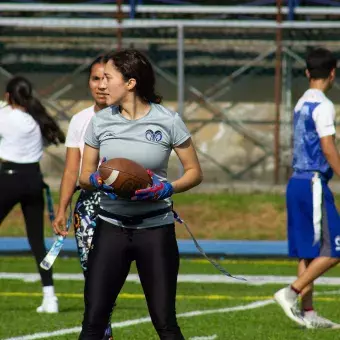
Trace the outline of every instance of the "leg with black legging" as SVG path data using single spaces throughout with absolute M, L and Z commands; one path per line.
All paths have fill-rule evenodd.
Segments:
M 87 274 L 85 280 L 84 298 L 85 302 L 85 309 L 82 327 L 82 331 L 79 337 L 80 340 L 100 340 L 104 337 L 105 330 L 109 321 L 113 306 L 124 283 L 129 272 L 132 259 L 130 248 L 131 241 L 127 232 L 100 219 L 99 218 L 93 241 L 93 247 L 89 253 Z
M 13 177 L 13 175 L 4 174 L 0 174 L 0 189 L 2 193 L 0 196 L 0 225 L 9 213 L 18 202 L 20 198 L 21 188 L 19 188 L 19 183 Z
M 46 254 L 46 250 L 44 240 L 44 202 L 43 193 L 42 189 L 40 190 L 35 190 L 24 196 L 21 200 L 21 205 L 25 221 L 28 240 L 40 274 L 43 287 L 44 286 L 53 286 L 52 270 L 51 269 L 47 271 L 40 267 L 40 263 L 44 258 Z
M 92 241 L 95 231 L 97 223 L 97 210 L 99 210 L 100 196 L 99 192 L 94 192 L 86 191 L 82 190 L 76 203 L 74 213 L 74 228 L 77 247 L 81 266 L 83 270 L 84 277 L 86 277 L 87 269 L 88 256 Z M 112 332 L 110 318 L 106 329 L 105 334 L 102 340 L 107 340 L 112 339 Z
M 179 255 L 175 232 L 174 225 L 168 225 L 162 227 L 146 229 L 135 235 L 134 244 L 138 244 L 136 252 L 136 263 L 141 282 L 145 295 L 153 324 L 161 340 L 183 340 L 184 338 L 178 325 L 176 317 L 176 301 L 177 279 L 179 267 Z
M 28 240 L 40 274 L 43 287 L 43 300 L 42 305 L 37 308 L 37 312 L 56 313 L 58 312 L 58 304 L 53 285 L 52 269 L 46 271 L 40 267 L 40 263 L 44 258 L 46 254 L 46 250 L 44 240 L 44 208 L 43 185 L 41 174 L 37 173 L 26 179 L 25 183 L 27 183 L 25 191 L 21 198 L 21 205 L 25 221 Z

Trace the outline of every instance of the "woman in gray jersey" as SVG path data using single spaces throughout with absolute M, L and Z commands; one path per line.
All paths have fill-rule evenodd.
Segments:
M 160 105 L 161 98 L 155 94 L 155 77 L 150 62 L 137 50 L 125 50 L 109 54 L 106 58 L 104 81 L 109 93 L 107 100 L 108 107 L 94 115 L 85 135 L 85 147 L 80 182 L 82 188 L 90 190 L 97 189 L 102 190 L 98 224 L 88 262 L 88 273 L 85 284 L 85 310 L 82 330 L 79 340 L 102 339 L 114 303 L 129 273 L 131 262 L 135 261 L 153 324 L 160 338 L 170 340 L 184 339 L 176 319 L 175 304 L 179 257 L 170 198 L 172 194 L 186 191 L 202 182 L 202 173 L 194 147 L 187 128 L 178 114 Z M 153 186 L 145 190 L 137 191 L 132 200 L 120 199 L 112 193 L 108 194 L 97 171 L 98 160 L 104 157 L 110 159 L 122 157 L 130 159 L 152 171 Z M 173 149 L 183 165 L 184 173 L 182 177 L 171 183 L 167 182 L 167 171 L 169 156 Z

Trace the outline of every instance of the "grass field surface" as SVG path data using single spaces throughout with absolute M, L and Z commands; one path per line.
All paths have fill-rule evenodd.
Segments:
M 339 338 L 339 330 L 308 330 L 300 328 L 284 316 L 281 310 L 272 300 L 272 294 L 284 284 L 254 284 L 258 275 L 270 275 L 274 280 L 295 275 L 296 265 L 294 261 L 280 260 L 241 260 L 225 260 L 220 263 L 234 274 L 252 276 L 247 285 L 235 281 L 227 283 L 179 282 L 178 287 L 177 307 L 179 323 L 186 339 L 195 340 L 231 339 L 236 340 L 305 340 L 320 339 L 331 340 Z M 83 282 L 77 258 L 58 258 L 55 267 L 55 273 L 64 274 L 64 280 L 56 280 L 55 285 L 59 299 L 60 313 L 55 315 L 37 314 L 34 309 L 41 303 L 41 289 L 39 281 L 25 282 L 21 279 L 5 279 L 2 274 L 12 275 L 16 273 L 25 274 L 26 280 L 32 280 L 27 274 L 36 272 L 35 265 L 31 257 L 0 257 L 0 339 L 24 340 L 37 339 L 77 339 L 83 311 Z M 120 295 L 112 318 L 115 340 L 154 340 L 158 339 L 148 317 L 148 313 L 140 283 L 127 282 Z M 340 321 L 339 296 L 340 286 L 317 285 L 316 308 L 324 316 L 336 321 Z M 180 277 L 190 274 L 208 280 L 219 273 L 210 264 L 202 260 L 181 260 Z M 337 278 L 340 274 L 340 268 L 334 268 L 325 278 Z M 135 267 L 130 273 L 136 273 Z
M 296 262 L 287 260 L 261 259 L 244 259 L 224 260 L 220 263 L 233 274 L 247 277 L 247 282 L 228 280 L 206 261 L 182 259 L 178 286 L 177 305 L 178 319 L 186 340 L 321 340 L 328 340 L 340 338 L 340 330 L 310 330 L 302 329 L 286 318 L 278 306 L 273 302 L 272 297 L 275 291 L 289 283 L 296 275 Z M 58 258 L 54 267 L 56 291 L 59 299 L 60 313 L 55 315 L 37 314 L 35 310 L 42 300 L 41 288 L 34 261 L 31 257 L 10 257 L 2 256 L 0 260 L 0 339 L 7 340 L 60 339 L 77 339 L 80 331 L 83 309 L 83 278 L 77 258 Z M 188 223 L 197 238 L 206 239 L 284 240 L 286 236 L 285 200 L 283 195 L 269 194 L 218 194 L 214 195 L 192 194 L 183 194 L 174 197 L 175 208 Z M 119 297 L 112 319 L 115 340 L 154 340 L 158 339 L 150 321 L 143 293 L 134 267 Z M 317 284 L 315 298 L 317 311 L 322 315 L 336 322 L 340 322 L 340 268 L 336 267 L 323 278 L 322 284 Z M 0 236 L 25 236 L 25 231 L 21 211 L 17 206 L 0 227 Z M 178 238 L 190 238 L 183 226 L 178 225 L 176 229 Z M 46 213 L 46 236 L 52 236 L 51 227 Z M 54 202 L 58 201 L 57 194 L 54 194 Z
M 180 195 L 174 195 L 175 209 L 180 215 L 184 219 L 188 222 L 196 237 L 202 239 L 237 239 L 260 240 L 282 240 L 286 238 L 285 213 L 285 203 L 284 196 L 273 194 L 255 194 L 251 195 L 247 194 L 182 194 Z M 23 218 L 19 206 L 17 206 L 4 221 L 0 229 L 0 236 L 24 236 L 25 232 Z M 177 230 L 177 238 L 189 238 L 188 234 L 184 228 L 180 226 Z M 46 236 L 51 236 L 52 233 L 46 210 L 45 222 Z M 54 197 L 54 202 L 58 203 L 58 196 L 55 192 Z

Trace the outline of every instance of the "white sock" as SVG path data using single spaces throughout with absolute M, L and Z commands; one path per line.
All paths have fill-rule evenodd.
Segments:
M 304 315 L 308 317 L 314 315 L 316 312 L 313 310 L 307 310 L 309 311 L 304 311 Z
M 286 290 L 286 294 L 289 299 L 296 299 L 298 295 L 291 287 L 291 286 L 286 287 L 289 289 Z
M 45 298 L 49 298 L 55 296 L 54 286 L 44 286 L 43 289 L 43 294 Z

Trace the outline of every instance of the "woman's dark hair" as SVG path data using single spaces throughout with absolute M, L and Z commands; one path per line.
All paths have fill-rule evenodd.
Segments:
M 318 48 L 310 51 L 307 56 L 306 61 L 306 67 L 309 72 L 312 79 L 324 79 L 328 78 L 332 70 L 336 68 L 337 64 L 337 60 L 330 50 L 322 48 Z
M 18 105 L 24 108 L 34 119 L 38 124 L 40 128 L 44 141 L 48 144 L 53 144 L 57 145 L 65 142 L 65 136 L 63 132 L 57 124 L 55 120 L 48 114 L 45 108 L 38 99 L 33 96 L 32 91 L 32 86 L 30 82 L 24 77 L 16 76 L 9 81 L 7 85 L 6 90 L 9 96 L 9 104 L 13 105 Z
M 95 58 L 89 66 L 88 70 L 89 74 L 88 72 L 89 78 L 90 78 L 92 71 L 93 67 L 98 64 L 105 64 L 106 62 L 106 57 L 103 55 L 98 56 L 96 59 Z
M 122 75 L 125 81 L 127 81 L 132 78 L 136 79 L 136 93 L 144 102 L 161 103 L 162 97 L 155 93 L 155 75 L 151 64 L 147 58 L 140 52 L 136 50 L 132 49 L 128 49 L 120 51 L 109 53 L 105 58 L 105 62 L 112 61 L 115 67 Z

